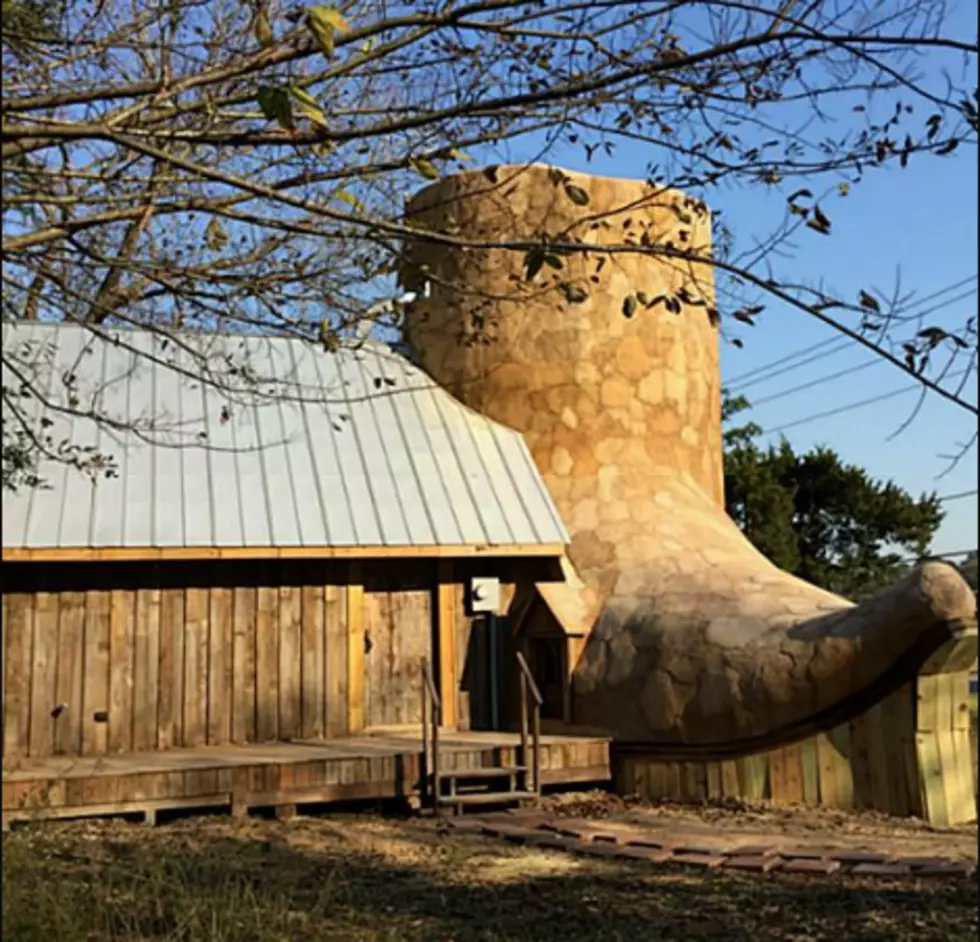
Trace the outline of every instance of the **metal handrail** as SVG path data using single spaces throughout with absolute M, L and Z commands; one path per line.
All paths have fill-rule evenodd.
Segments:
M 532 774 L 531 781 L 527 782 L 527 771 L 525 771 L 525 790 L 534 792 L 539 796 L 541 791 L 540 766 L 540 740 L 541 736 L 540 723 L 543 698 L 523 654 L 518 651 L 516 657 L 519 669 L 521 710 L 520 727 L 522 762 L 526 770 L 528 766 L 528 694 L 530 693 L 534 705 L 531 714 L 532 727 L 531 734 L 532 760 Z
M 422 685 L 422 764 L 421 787 L 424 799 L 427 795 L 430 781 L 432 788 L 431 800 L 435 814 L 439 812 L 439 798 L 441 790 L 439 755 L 439 730 L 442 720 L 442 702 L 427 658 L 423 657 L 421 661 Z M 431 741 L 431 751 L 429 747 L 430 736 L 428 728 L 430 719 L 432 724 Z M 432 764 L 431 781 L 429 769 L 430 755 Z

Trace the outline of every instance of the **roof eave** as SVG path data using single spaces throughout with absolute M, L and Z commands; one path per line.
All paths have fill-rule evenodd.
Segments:
M 361 546 L 282 546 L 216 547 L 212 546 L 144 547 L 3 547 L 2 562 L 104 562 L 237 560 L 258 559 L 308 559 L 461 558 L 561 558 L 567 548 L 561 543 L 513 544 Z

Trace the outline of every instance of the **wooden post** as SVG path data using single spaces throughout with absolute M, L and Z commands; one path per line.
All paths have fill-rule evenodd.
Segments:
M 451 561 L 440 561 L 438 565 L 438 582 L 436 594 L 436 623 L 437 661 L 439 673 L 439 691 L 442 702 L 443 723 L 448 727 L 455 728 L 458 723 L 458 688 L 456 640 L 456 596 L 452 565 Z
M 957 637 L 931 656 L 921 668 L 917 680 L 916 739 L 919 797 L 924 819 L 934 826 L 949 827 L 975 820 L 977 815 L 976 789 L 968 715 L 969 673 L 976 659 L 977 629 L 974 623 L 963 628 Z
M 360 566 L 357 562 L 350 563 L 347 590 L 347 696 L 348 730 L 352 735 L 364 729 L 365 716 L 364 689 L 365 659 L 365 648 L 363 614 L 364 606 L 364 591 Z
M 533 776 L 534 790 L 536 794 L 540 795 L 541 791 L 541 758 L 540 754 L 541 744 L 541 706 L 536 700 L 533 715 Z
M 529 736 L 528 727 L 529 723 L 528 710 L 528 700 L 527 679 L 522 669 L 519 674 L 520 710 L 520 730 L 521 764 L 524 768 L 523 779 L 525 792 L 531 790 L 529 780 L 529 753 L 528 742 Z
M 438 703 L 433 703 L 432 739 L 432 762 L 433 766 L 432 781 L 432 796 L 434 812 L 438 818 L 441 810 L 440 806 L 441 788 L 439 730 L 441 719 L 441 713 Z
M 574 723 L 575 719 L 573 688 L 573 681 L 575 670 L 582 657 L 587 639 L 581 635 L 568 635 L 566 644 L 565 683 L 564 719 L 565 723 L 570 725 Z
M 424 806 L 428 801 L 429 797 L 429 776 L 430 772 L 429 751 L 429 708 L 427 684 L 426 680 L 427 660 L 423 658 L 421 664 L 422 679 L 421 690 L 421 706 L 422 740 L 420 788 L 421 798 Z

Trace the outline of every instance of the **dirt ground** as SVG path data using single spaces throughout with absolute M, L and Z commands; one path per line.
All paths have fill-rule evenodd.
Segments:
M 849 850 L 869 850 L 904 856 L 945 856 L 976 861 L 978 856 L 978 831 L 976 823 L 954 828 L 937 828 L 915 819 L 898 819 L 871 812 L 847 812 L 735 802 L 709 805 L 650 804 L 630 801 L 600 792 L 557 795 L 543 801 L 543 809 L 562 816 L 598 819 L 614 830 L 617 826 L 654 829 L 668 836 L 680 834 L 696 836 L 726 848 L 746 843 L 766 843 L 778 847 L 831 847 Z
M 301 817 L 288 822 L 195 817 L 152 828 L 115 821 L 37 824 L 5 836 L 3 860 L 3 926 L 5 940 L 204 942 L 335 942 L 587 942 L 695 942 L 706 939 L 739 942 L 962 942 L 977 939 L 977 879 L 923 879 L 692 871 L 640 862 L 591 859 L 454 832 L 438 821 L 364 813 Z M 845 837 L 863 847 L 879 847 L 882 840 L 901 842 L 901 848 L 976 856 L 976 828 L 945 832 L 875 817 L 727 808 L 649 807 L 593 793 L 547 799 L 546 804 L 555 814 L 601 818 L 604 824 L 722 830 L 736 840 L 763 834 L 838 846 Z

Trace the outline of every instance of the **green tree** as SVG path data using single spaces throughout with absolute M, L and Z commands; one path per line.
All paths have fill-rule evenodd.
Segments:
M 892 482 L 875 481 L 862 467 L 846 463 L 834 450 L 820 446 L 800 455 L 786 439 L 764 448 L 756 442 L 761 430 L 755 423 L 732 427 L 732 420 L 750 406 L 746 399 L 726 398 L 722 415 L 728 426 L 725 432 L 725 486 L 727 510 L 749 540 L 779 567 L 828 590 L 859 600 L 899 578 L 908 569 L 910 557 L 923 558 L 945 515 L 935 493 L 916 498 Z

